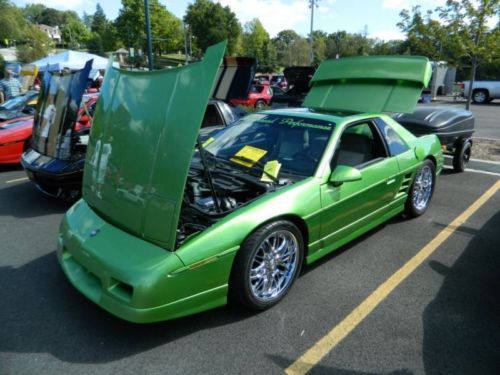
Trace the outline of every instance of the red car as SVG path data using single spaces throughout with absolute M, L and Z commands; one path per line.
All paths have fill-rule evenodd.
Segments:
M 15 164 L 20 163 L 21 154 L 28 148 L 30 147 L 29 142 L 32 134 L 33 122 L 33 116 L 27 116 L 4 122 L 0 124 L 0 164 Z
M 20 163 L 22 153 L 30 147 L 30 140 L 32 135 L 33 125 L 33 116 L 28 116 L 4 122 L 0 124 L 0 164 L 15 164 Z M 78 120 L 75 126 L 75 131 L 82 131 L 91 127 L 92 124 L 90 115 L 93 113 L 98 97 L 96 94 L 91 96 L 84 96 L 80 110 Z
M 266 106 L 270 105 L 273 96 L 273 92 L 269 84 L 255 84 L 252 85 L 247 98 L 243 99 L 233 98 L 235 99 L 230 99 L 230 103 L 236 106 L 241 105 L 241 106 L 254 107 L 260 109 Z

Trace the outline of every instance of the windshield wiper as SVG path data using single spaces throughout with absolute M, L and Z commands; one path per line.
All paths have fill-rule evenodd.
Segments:
M 230 157 L 230 160 L 233 159 L 241 161 L 252 165 L 253 166 L 247 168 L 252 169 L 254 169 L 257 165 L 262 172 L 264 174 L 271 179 L 271 181 L 275 183 L 277 185 L 279 185 L 279 181 L 277 177 L 267 172 L 262 164 L 262 163 L 259 162 L 241 155 L 234 155 Z

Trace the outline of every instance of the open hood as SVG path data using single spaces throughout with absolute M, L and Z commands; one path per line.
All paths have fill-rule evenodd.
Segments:
M 246 98 L 251 87 L 253 78 L 256 71 L 256 61 L 254 58 L 246 57 L 225 57 L 218 71 L 215 85 L 211 97 L 217 99 L 229 102 L 230 99 L 239 98 Z
M 292 88 L 296 94 L 305 93 L 309 92 L 309 84 L 316 70 L 316 68 L 312 66 L 291 66 L 284 69 L 283 73 L 287 81 L 288 86 Z
M 81 70 L 67 74 L 51 73 L 46 72 L 43 81 L 37 104 L 37 108 L 35 113 L 33 129 L 33 148 L 41 154 L 60 159 L 69 159 L 71 155 L 72 142 L 73 138 L 73 130 L 80 106 L 83 94 L 85 90 L 89 73 L 92 67 L 92 60 L 89 60 Z
M 304 101 L 303 106 L 319 110 L 347 112 L 402 112 L 409 113 L 413 111 L 423 88 L 428 84 L 432 71 L 431 65 L 427 58 L 414 56 L 365 56 L 328 60 L 322 63 L 311 80 L 311 89 Z
M 177 229 L 185 184 L 196 141 L 209 98 L 225 51 L 226 43 L 222 42 L 207 49 L 202 61 L 178 68 L 147 72 L 127 71 L 108 66 L 95 113 L 85 163 L 83 186 L 83 197 L 97 213 L 118 227 L 170 250 L 174 250 Z

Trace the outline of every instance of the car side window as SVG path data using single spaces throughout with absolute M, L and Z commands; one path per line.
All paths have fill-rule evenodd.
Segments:
M 213 104 L 209 104 L 206 109 L 201 128 L 209 127 L 210 126 L 221 125 L 224 123 L 223 122 L 219 113 L 215 105 Z
M 398 155 L 405 152 L 410 149 L 400 136 L 384 121 L 381 118 L 377 118 L 375 121 L 377 127 L 384 138 L 389 149 L 391 156 Z
M 344 165 L 354 167 L 361 169 L 379 159 L 387 157 L 387 152 L 378 132 L 372 122 L 365 122 L 352 125 L 345 129 L 341 137 L 332 161 L 332 170 L 338 165 Z

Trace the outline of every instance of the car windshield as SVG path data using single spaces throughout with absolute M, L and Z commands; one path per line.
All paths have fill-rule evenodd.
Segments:
M 218 133 L 212 138 L 211 143 L 206 144 L 205 149 L 217 158 L 231 163 L 240 168 L 271 170 L 275 178 L 285 174 L 306 177 L 314 174 L 335 124 L 327 121 L 291 115 L 262 113 L 248 115 Z

